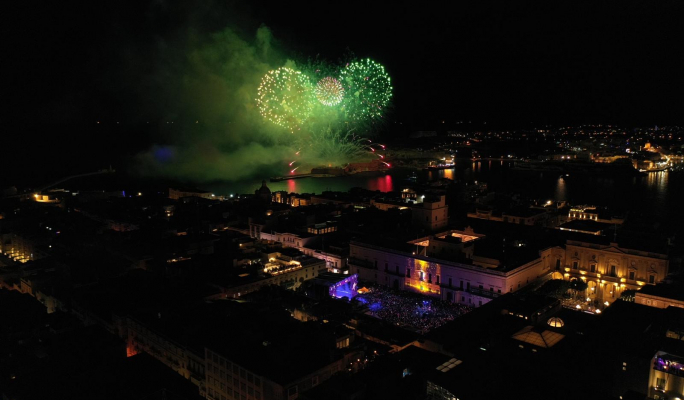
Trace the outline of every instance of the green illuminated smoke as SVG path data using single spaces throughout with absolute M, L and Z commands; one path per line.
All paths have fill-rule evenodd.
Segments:
M 363 160 L 370 157 L 365 149 L 366 139 L 359 136 L 353 131 L 337 126 L 330 126 L 311 132 L 308 136 L 297 141 L 296 146 L 300 150 L 304 161 L 312 165 L 327 165 L 338 166 L 351 162 Z
M 177 178 L 194 182 L 243 180 L 287 173 L 291 168 L 284 167 L 294 160 L 301 166 L 339 165 L 373 156 L 360 138 L 367 137 L 379 119 L 369 113 L 350 119 L 349 88 L 339 78 L 345 69 L 317 59 L 300 65 L 283 56 L 267 28 L 261 26 L 252 39 L 243 37 L 231 29 L 195 36 L 182 32 L 179 36 L 188 38 L 186 42 L 177 42 L 174 35 L 154 41 L 154 51 L 141 51 L 132 58 L 131 70 L 150 71 L 136 86 L 140 92 L 142 118 L 149 116 L 165 121 L 175 121 L 174 125 L 163 125 L 159 130 L 155 145 L 137 157 L 137 168 L 142 174 Z M 339 82 L 341 89 L 339 94 L 327 93 L 330 105 L 324 105 L 315 94 L 315 84 L 328 77 Z M 343 91 L 342 101 L 332 105 Z

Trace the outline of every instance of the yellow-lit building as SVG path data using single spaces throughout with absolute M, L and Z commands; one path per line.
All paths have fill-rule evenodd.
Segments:
M 538 257 L 531 259 L 526 262 L 513 265 L 501 265 L 501 261 L 476 255 L 472 248 L 477 245 L 476 241 L 486 236 L 468 231 L 451 230 L 419 239 L 390 248 L 360 241 L 351 241 L 350 246 L 350 255 L 348 263 L 351 273 L 359 273 L 359 280 L 371 282 L 401 290 L 413 291 L 439 298 L 446 301 L 473 306 L 480 306 L 506 293 L 517 291 L 540 276 L 549 272 Z
M 38 248 L 40 247 L 36 245 L 35 241 L 23 235 L 19 235 L 15 233 L 9 233 L 5 234 L 0 234 L 0 253 L 16 261 L 24 263 L 29 261 L 41 259 L 45 257 L 45 253 Z
M 541 253 L 542 262 L 554 271 L 552 277 L 556 279 L 570 280 L 575 278 L 580 279 L 588 284 L 587 295 L 590 299 L 611 303 L 619 298 L 625 290 L 637 290 L 645 285 L 653 285 L 664 279 L 668 272 L 669 262 L 666 254 L 656 253 L 620 247 L 616 242 L 605 245 L 572 240 L 567 240 L 565 247 L 555 247 L 544 249 Z
M 650 371 L 648 394 L 650 399 L 659 400 L 680 399 L 684 398 L 684 357 L 668 353 L 663 351 L 658 351 L 652 360 L 652 367 Z

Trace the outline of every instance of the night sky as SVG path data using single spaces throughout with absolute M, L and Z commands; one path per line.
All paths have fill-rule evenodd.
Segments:
M 68 158 L 98 159 L 109 153 L 135 154 L 164 139 L 158 125 L 168 119 L 195 120 L 192 107 L 180 106 L 177 99 L 187 97 L 187 91 L 173 91 L 177 61 L 213 33 L 229 28 L 249 42 L 262 24 L 270 28 L 274 46 L 281 57 L 298 61 L 318 55 L 334 62 L 351 52 L 360 57 L 372 57 L 386 66 L 395 86 L 394 109 L 390 119 L 418 129 L 431 127 L 436 121 L 488 121 L 494 125 L 612 123 L 628 126 L 684 124 L 684 23 L 684 3 L 677 1 L 624 0 L 620 1 L 512 2 L 477 1 L 456 5 L 450 3 L 408 2 L 374 6 L 371 2 L 210 2 L 136 1 L 127 6 L 118 2 L 15 2 L 3 11 L 5 36 L 3 91 L 10 103 L 4 107 L 2 120 L 7 128 L 3 145 L 19 160 L 62 150 L 61 157 L 47 156 L 50 163 L 76 163 Z M 93 124 L 99 120 L 109 125 L 93 131 Z M 202 93 L 193 93 L 201 103 Z

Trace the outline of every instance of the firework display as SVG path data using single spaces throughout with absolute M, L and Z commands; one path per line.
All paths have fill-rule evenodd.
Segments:
M 302 67 L 306 73 L 287 67 L 282 67 L 268 72 L 262 79 L 258 88 L 257 105 L 262 117 L 295 135 L 286 139 L 297 148 L 294 159 L 286 160 L 291 174 L 306 164 L 342 165 L 351 161 L 362 161 L 371 158 L 390 168 L 390 163 L 385 161 L 386 150 L 384 145 L 374 143 L 355 132 L 363 132 L 366 136 L 375 127 L 387 108 L 392 95 L 392 88 L 390 78 L 382 65 L 368 58 L 348 63 L 341 70 L 318 59 Z
M 345 90 L 346 94 L 343 104 L 345 110 L 345 114 L 352 120 L 356 121 L 368 118 L 380 118 L 390 101 L 392 94 L 392 90 L 391 81 L 389 76 L 382 65 L 370 59 L 366 59 L 350 63 L 341 71 L 339 80 Z
M 307 76 L 298 71 L 285 67 L 281 67 L 268 73 L 264 76 L 258 89 L 257 105 L 262 115 L 268 120 L 291 131 L 298 130 L 311 113 L 312 107 L 313 86 Z
M 315 96 L 323 105 L 330 106 L 334 106 L 342 102 L 344 95 L 344 89 L 341 83 L 336 79 L 332 77 L 325 77 L 318 82 L 315 89 Z

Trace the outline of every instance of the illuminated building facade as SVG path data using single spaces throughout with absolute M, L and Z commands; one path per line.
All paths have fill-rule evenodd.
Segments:
M 652 360 L 652 367 L 650 371 L 648 392 L 649 398 L 656 400 L 679 399 L 684 398 L 684 357 L 672 354 L 662 351 L 658 351 Z
M 265 266 L 264 271 L 264 275 L 256 278 L 248 276 L 244 277 L 245 283 L 239 281 L 234 284 L 222 287 L 222 295 L 227 298 L 236 298 L 248 293 L 256 291 L 263 287 L 273 285 L 295 286 L 304 281 L 317 277 L 319 273 L 327 271 L 325 261 L 314 258 L 310 258 L 303 260 L 294 260 L 283 263 L 275 259 L 271 260 Z
M 587 295 L 590 299 L 602 302 L 611 302 L 619 298 L 624 290 L 637 290 L 645 285 L 653 285 L 664 279 L 668 272 L 668 258 L 666 254 L 662 254 L 619 247 L 617 243 L 605 245 L 568 240 L 564 248 L 558 247 L 547 248 L 540 253 L 545 267 L 553 269 L 553 279 L 580 279 L 588 284 Z
M 647 285 L 645 286 L 635 294 L 635 303 L 657 308 L 663 308 L 673 307 L 684 308 L 684 293 L 679 286 L 675 285 L 657 284 L 659 285 Z
M 8 233 L 6 234 L 0 234 L 0 252 L 15 261 L 25 263 L 29 261 L 36 260 L 43 258 L 47 255 L 44 252 L 40 250 L 35 241 L 23 235 L 19 235 L 15 233 Z
M 471 249 L 476 240 L 485 237 L 471 232 L 449 231 L 412 241 L 401 249 L 383 247 L 359 241 L 351 241 L 349 264 L 351 273 L 358 273 L 360 280 L 373 282 L 396 289 L 413 291 L 439 298 L 446 301 L 473 306 L 480 306 L 503 294 L 516 291 L 543 274 L 548 272 L 539 258 L 531 259 L 526 263 L 509 267 L 501 265 L 497 260 L 474 256 Z M 454 256 L 470 258 L 470 263 L 454 261 Z

